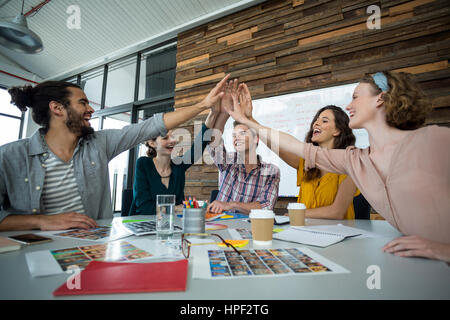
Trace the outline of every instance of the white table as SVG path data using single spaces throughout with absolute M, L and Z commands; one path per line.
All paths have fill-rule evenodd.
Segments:
M 25 253 L 37 250 L 56 249 L 65 248 L 77 245 L 87 245 L 93 243 L 89 241 L 56 238 L 50 243 L 28 247 L 19 251 L 0 254 L 0 299 L 145 299 L 184 300 L 249 300 L 336 299 L 450 299 L 450 268 L 446 263 L 419 258 L 403 258 L 382 252 L 381 248 L 390 240 L 401 235 L 385 221 L 361 220 L 325 220 L 307 219 L 307 225 L 335 224 L 339 223 L 381 234 L 384 238 L 347 239 L 337 244 L 324 248 L 305 246 L 352 272 L 348 274 L 336 274 L 308 276 L 295 275 L 282 277 L 205 280 L 192 279 L 192 260 L 189 265 L 187 288 L 186 292 L 144 293 L 79 296 L 53 298 L 52 292 L 68 279 L 69 275 L 65 274 L 36 278 L 31 277 L 25 258 Z M 380 269 L 381 289 L 367 289 L 367 279 L 372 275 L 366 272 L 370 265 L 377 265 Z M 250 223 L 245 220 L 229 220 L 221 223 L 233 227 L 250 228 Z M 273 240 L 273 248 L 300 247 L 304 245 Z M 26 232 L 0 232 L 1 237 Z M 110 220 L 100 220 L 99 225 L 109 225 Z M 216 232 L 229 238 L 227 230 Z M 131 219 L 149 218 L 144 216 L 135 216 Z M 246 248 L 252 248 L 251 241 Z M 148 236 L 151 240 L 156 236 Z

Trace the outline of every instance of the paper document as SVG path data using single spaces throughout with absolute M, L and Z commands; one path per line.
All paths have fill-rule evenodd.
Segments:
M 124 238 L 134 234 L 124 228 L 122 228 L 115 224 L 113 224 L 112 227 L 106 226 L 101 226 L 97 228 L 85 230 L 83 229 L 72 229 L 61 231 L 44 231 L 37 233 L 40 235 L 55 237 L 70 238 L 80 240 L 85 240 L 101 242 L 105 242 L 112 241 Z
M 356 228 L 347 226 L 340 224 L 336 224 L 338 225 L 326 225 L 308 226 L 308 229 L 313 229 L 321 231 L 336 233 L 338 233 L 344 235 L 353 236 L 353 234 L 358 233 L 359 233 L 359 235 L 354 237 L 358 239 L 367 238 L 378 238 L 382 237 L 382 236 L 376 233 L 367 231 L 363 229 Z
M 43 250 L 26 253 L 25 256 L 30 273 L 33 277 L 46 276 L 63 273 L 75 266 L 80 269 L 83 269 L 92 261 L 125 262 L 132 262 L 144 260 L 179 259 L 184 258 L 181 252 L 179 241 L 174 244 L 165 241 L 142 239 L 134 240 L 120 240 L 112 242 L 90 245 L 86 245 L 68 248 L 53 250 Z
M 275 224 L 279 225 L 284 224 L 286 224 L 290 222 L 290 220 L 289 216 L 284 216 L 276 215 L 275 218 Z
M 226 279 L 242 277 L 269 277 L 292 276 L 303 276 L 325 274 L 350 273 L 349 271 L 341 266 L 333 262 L 307 248 L 283 248 L 277 249 L 274 248 L 270 249 L 239 249 L 240 255 L 232 250 L 205 250 L 196 256 L 193 262 L 193 279 Z
M 273 235 L 274 239 L 293 242 L 309 245 L 321 247 L 326 247 L 344 240 L 345 238 L 357 236 L 363 234 L 357 230 L 350 230 L 343 226 L 328 226 L 325 230 L 323 228 L 311 227 L 291 227 L 283 231 Z

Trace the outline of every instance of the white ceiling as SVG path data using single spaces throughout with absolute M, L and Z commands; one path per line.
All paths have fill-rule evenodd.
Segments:
M 111 60 L 175 37 L 177 33 L 262 2 L 264 0 L 51 0 L 36 13 L 30 15 L 27 19 L 29 28 L 40 36 L 44 44 L 44 50 L 40 53 L 34 55 L 17 53 L 0 46 L 0 55 L 4 55 L 19 65 L 25 70 L 45 79 L 67 76 L 71 73 L 82 71 Z M 0 0 L 0 20 L 10 20 L 21 11 L 22 0 Z M 67 21 L 71 15 L 65 11 L 72 5 L 77 5 L 80 9 L 80 29 L 68 29 Z M 25 0 L 24 14 L 44 1 L 43 0 Z

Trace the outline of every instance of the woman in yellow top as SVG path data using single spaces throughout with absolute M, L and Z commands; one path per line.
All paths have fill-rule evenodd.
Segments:
M 343 174 L 328 173 L 316 168 L 304 172 L 304 160 L 287 148 L 283 148 L 277 143 L 274 145 L 268 145 L 268 147 L 278 151 L 280 158 L 293 168 L 297 169 L 297 183 L 300 187 L 298 202 L 304 203 L 307 209 L 305 216 L 308 218 L 327 219 L 354 219 L 355 215 L 353 205 L 353 198 L 359 194 L 359 193 L 352 179 Z M 307 135 L 305 141 L 321 147 L 329 149 L 344 149 L 355 144 L 356 139 L 348 125 L 349 123 L 349 118 L 343 109 L 333 105 L 329 105 L 320 109 L 314 117 Z M 248 118 L 252 119 L 252 104 L 251 95 L 246 84 L 242 82 L 237 90 L 232 91 L 233 104 L 239 103 Z
M 343 174 L 327 173 L 315 168 L 305 172 L 304 169 L 304 159 L 296 157 L 296 165 L 293 165 L 293 158 L 287 163 L 297 169 L 297 184 L 300 188 L 298 198 L 298 202 L 304 203 L 307 209 L 306 214 L 306 218 L 345 219 L 355 219 L 355 214 L 353 204 L 353 197 L 357 196 L 359 192 L 352 180 Z M 331 149 L 344 149 L 349 146 L 354 145 L 356 139 L 348 125 L 350 119 L 345 112 L 340 108 L 333 105 L 329 105 L 320 109 L 315 115 L 311 124 L 310 129 L 306 136 L 305 141 L 324 148 Z M 280 156 L 286 161 L 283 157 L 280 150 Z
M 275 147 L 279 153 L 280 158 L 293 168 L 297 169 L 297 183 L 300 187 L 298 198 L 298 202 L 304 203 L 307 209 L 305 216 L 308 218 L 327 219 L 354 219 L 355 215 L 353 205 L 353 198 L 359 194 L 359 193 L 352 179 L 342 174 L 328 173 L 316 168 L 304 172 L 304 160 L 291 151 L 283 148 L 278 143 Z M 324 148 L 331 149 L 344 149 L 355 144 L 356 139 L 348 125 L 349 123 L 349 118 L 345 112 L 339 107 L 333 105 L 329 105 L 320 109 L 314 117 L 307 135 L 305 141 Z M 246 84 L 242 82 L 239 86 L 237 92 L 232 92 L 233 100 L 239 101 L 247 117 L 252 118 L 252 104 L 251 95 Z

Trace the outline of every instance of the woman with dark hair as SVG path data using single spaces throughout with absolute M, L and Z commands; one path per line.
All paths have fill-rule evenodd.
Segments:
M 304 159 L 300 157 L 294 156 L 286 150 L 280 150 L 280 157 L 290 165 L 297 170 L 297 184 L 300 188 L 298 198 L 298 202 L 306 205 L 306 218 L 339 219 L 354 219 L 355 215 L 352 198 L 360 193 L 359 192 L 351 179 L 344 174 L 337 174 L 323 171 L 317 168 L 313 168 L 309 170 L 304 169 Z M 318 110 L 311 123 L 309 132 L 307 133 L 305 141 L 314 145 L 329 149 L 344 149 L 350 146 L 354 145 L 356 139 L 351 130 L 348 126 L 349 118 L 345 112 L 339 107 L 333 105 L 329 105 Z
M 305 159 L 291 152 L 290 146 L 286 145 L 281 146 L 277 149 L 272 149 L 280 155 L 278 156 L 290 166 L 297 170 L 297 184 L 300 188 L 297 201 L 306 205 L 306 218 L 329 219 L 355 219 L 355 214 L 353 204 L 353 198 L 360 193 L 357 189 L 351 178 L 344 174 L 337 174 L 328 172 L 314 168 L 310 170 L 304 170 Z M 339 107 L 333 105 L 329 105 L 318 110 L 310 125 L 310 129 L 306 136 L 306 141 L 318 146 L 329 149 L 345 149 L 346 147 L 354 145 L 356 139 L 351 130 L 348 126 L 349 118 L 345 112 Z M 246 84 L 242 83 L 232 94 L 236 99 L 238 96 L 245 115 L 254 121 L 251 115 L 252 111 L 251 95 Z
M 157 195 L 175 195 L 176 201 L 176 211 L 181 211 L 183 199 L 184 201 L 185 172 L 202 156 L 208 142 L 203 138 L 206 131 L 214 125 L 216 113 L 210 112 L 209 116 L 196 137 L 190 149 L 180 158 L 175 161 L 172 158 L 177 141 L 174 137 L 172 129 L 168 131 L 167 135 L 154 138 L 145 142 L 147 149 L 147 156 L 141 157 L 137 160 L 135 174 L 133 189 L 133 201 L 130 208 L 129 215 L 152 215 L 156 214 L 156 199 Z M 196 153 L 196 148 L 199 148 Z
M 391 241 L 383 247 L 383 251 L 404 257 L 423 257 L 450 262 L 450 169 L 450 128 L 431 126 L 422 127 L 431 108 L 431 104 L 423 92 L 408 73 L 378 72 L 373 75 L 366 75 L 355 88 L 351 102 L 346 108 L 350 114 L 349 127 L 355 129 L 364 128 L 368 131 L 370 147 L 363 149 L 351 147 L 341 150 L 321 148 L 310 143 L 303 143 L 286 133 L 278 132 L 279 139 L 273 139 L 274 133 L 272 129 L 262 126 L 247 115 L 252 105 L 241 99 L 239 106 L 238 96 L 233 98 L 234 110 L 226 109 L 234 119 L 245 124 L 259 132 L 261 140 L 273 148 L 288 149 L 294 155 L 305 159 L 306 170 L 317 167 L 321 170 L 348 174 L 374 209 L 392 225 L 405 235 Z

